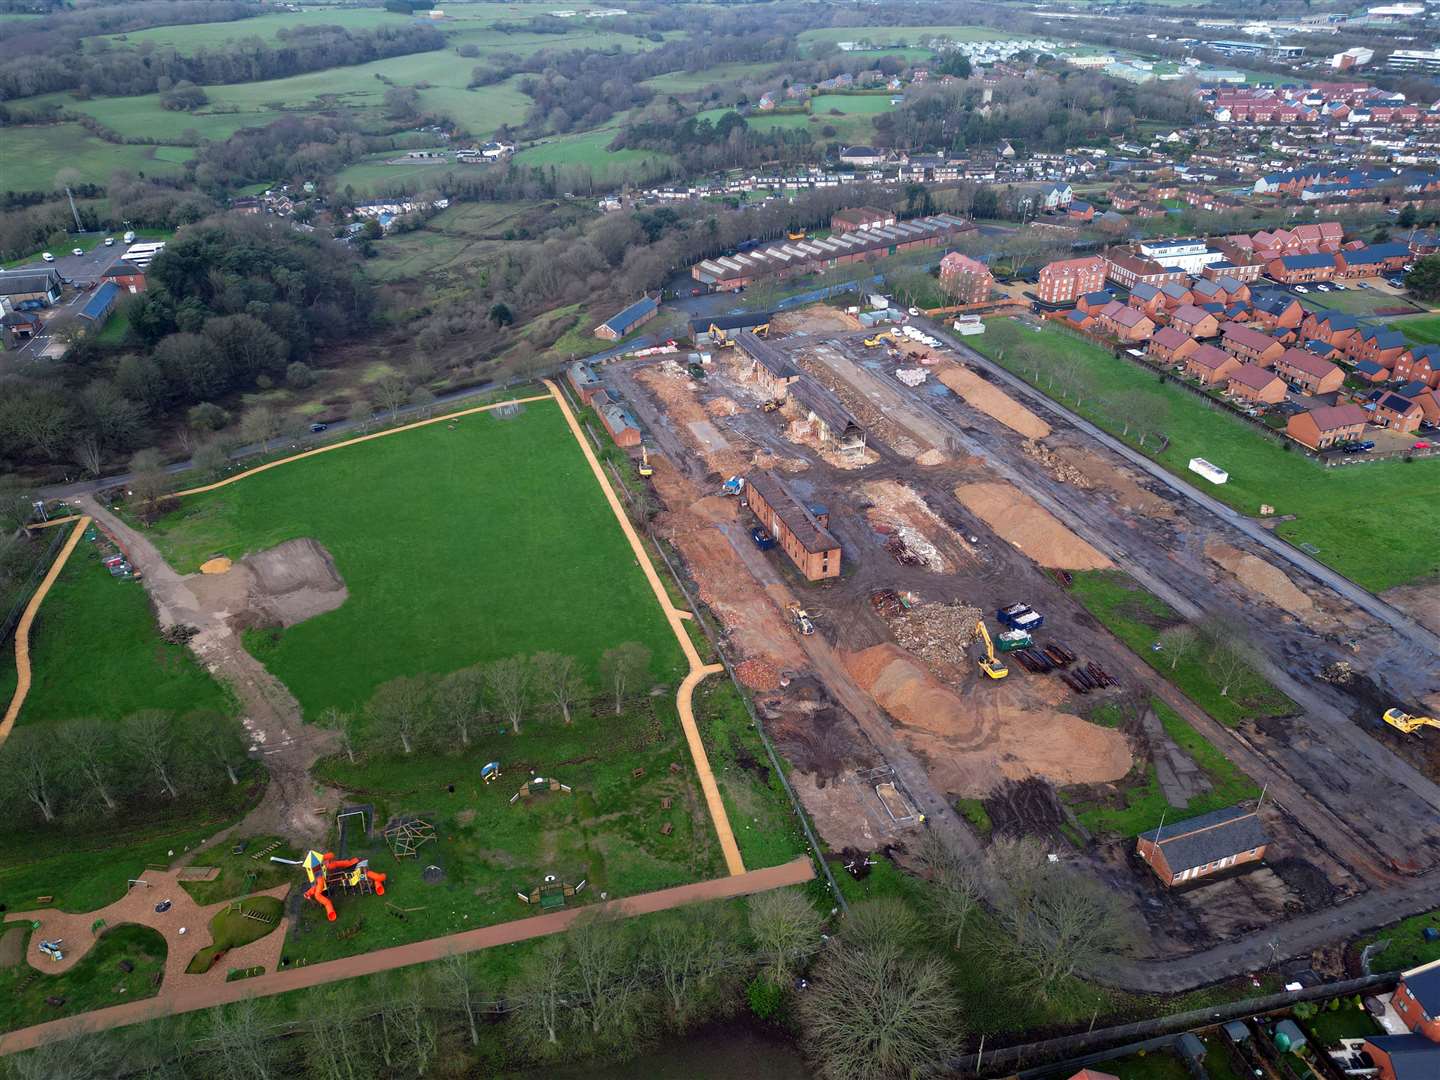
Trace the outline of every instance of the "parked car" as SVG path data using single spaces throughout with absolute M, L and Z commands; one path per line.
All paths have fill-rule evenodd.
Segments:
M 43 252 L 42 257 L 43 261 L 48 262 L 46 263 L 54 262 L 55 258 L 53 254 L 49 252 Z
M 1376 444 L 1373 440 L 1364 440 L 1357 444 L 1361 449 L 1363 451 L 1369 451 L 1374 449 Z
M 775 545 L 774 538 L 762 527 L 757 526 L 751 530 L 750 535 L 752 540 L 760 550 L 767 550 Z
M 1354 283 L 1357 289 L 1368 289 L 1371 287 L 1366 283 L 1362 281 Z
M 318 422 L 310 424 L 310 431 L 313 433 L 320 433 L 326 431 L 328 428 L 328 424 Z
M 115 237 L 106 237 L 104 240 L 104 245 L 109 248 L 115 244 Z
M 1315 289 L 1319 292 L 1329 292 L 1330 290 L 1328 286 L 1324 284 L 1317 284 Z
M 908 314 L 913 317 L 918 317 L 921 313 L 919 308 L 911 306 L 908 310 Z
M 76 247 L 72 249 L 72 255 L 76 256 L 80 256 L 84 254 L 84 250 L 80 247 Z
M 1331 283 L 1331 288 L 1338 291 L 1347 291 L 1347 286 L 1339 281 Z
M 1413 444 L 1412 449 L 1419 450 L 1427 450 L 1432 448 L 1432 444 L 1424 439 Z
M 1307 294 L 1309 291 L 1305 286 L 1301 285 L 1295 285 L 1293 290 L 1297 293 L 1303 294 Z

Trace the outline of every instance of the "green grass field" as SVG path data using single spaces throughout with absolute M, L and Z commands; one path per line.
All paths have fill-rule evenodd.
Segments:
M 744 63 L 738 62 L 711 66 L 699 71 L 675 71 L 646 80 L 645 85 L 662 94 L 682 94 L 695 92 L 713 84 L 739 80 L 758 79 L 777 68 L 774 63 Z
M 1423 935 L 1427 928 L 1440 929 L 1440 909 L 1407 918 L 1396 925 L 1366 936 L 1360 944 L 1364 945 L 1380 941 L 1389 942 L 1386 947 L 1372 955 L 1371 971 L 1378 972 L 1404 970 L 1440 959 L 1440 941 L 1427 941 Z
M 148 998 L 159 992 L 153 978 L 165 968 L 166 944 L 158 931 L 136 925 L 124 925 L 103 931 L 99 941 L 77 965 L 60 975 L 41 974 L 32 979 L 33 969 L 26 960 L 11 968 L 0 967 L 0 1032 L 11 1030 L 120 1003 Z M 0 927 L 0 934 L 9 933 L 29 937 L 28 923 L 24 928 Z M 47 1003 L 47 998 L 64 999 L 59 1007 Z M 128 972 L 121 969 L 120 964 L 126 960 L 133 968 Z
M 32 687 L 18 719 L 21 725 L 50 724 L 78 718 L 117 720 L 145 708 L 179 712 L 199 710 L 229 711 L 234 707 L 228 693 L 196 661 L 187 648 L 163 641 L 146 594 L 139 582 L 116 579 L 101 564 L 95 547 L 82 540 L 41 606 L 31 636 Z M 14 651 L 5 656 L 6 674 L 0 694 L 7 702 L 14 683 Z
M 1078 820 L 1093 834 L 1110 833 L 1129 838 L 1158 826 L 1165 816 L 1172 820 L 1199 815 L 1258 797 L 1261 789 L 1186 721 L 1159 700 L 1152 700 L 1152 707 L 1168 735 L 1206 774 L 1212 786 L 1209 791 L 1197 796 L 1181 807 L 1167 801 L 1159 784 L 1154 765 L 1149 762 L 1137 764 L 1129 777 L 1115 785 L 1119 789 L 1111 795 L 1098 785 L 1082 794 L 1073 788 L 1062 793 L 1062 798 L 1074 811 Z
M 840 94 L 818 95 L 812 99 L 812 110 L 815 115 L 824 115 L 835 109 L 844 114 L 854 114 L 873 115 L 889 111 L 894 107 L 891 103 L 891 94 Z
M 763 132 L 778 129 L 807 129 L 816 141 L 862 142 L 874 135 L 873 114 L 861 112 L 838 116 L 800 113 L 765 114 L 751 114 L 745 117 L 747 124 L 755 130 Z M 698 113 L 698 117 L 716 121 L 731 109 L 717 108 Z M 831 136 L 823 134 L 826 127 L 835 129 L 835 135 Z
M 279 929 L 284 924 L 276 925 L 283 912 L 282 900 L 269 896 L 249 896 L 238 901 L 239 907 L 232 906 L 217 913 L 211 920 L 212 943 L 198 950 L 186 966 L 189 973 L 200 974 L 209 971 L 219 957 L 226 951 L 249 944 Z M 268 918 L 270 922 L 248 917 L 247 912 Z
M 1429 315 L 1422 317 L 1397 319 L 1391 325 L 1402 332 L 1410 341 L 1419 344 L 1440 344 L 1440 315 Z
M 188 500 L 153 528 L 154 539 L 174 567 L 189 573 L 214 553 L 239 557 L 293 538 L 312 537 L 331 551 L 350 596 L 340 608 L 274 634 L 247 636 L 259 658 L 290 687 L 311 717 L 329 705 L 352 709 L 366 702 L 377 685 L 400 675 L 446 672 L 489 659 L 552 650 L 574 655 L 589 674 L 604 650 L 624 640 L 641 641 L 654 651 L 653 673 L 659 679 L 674 679 L 682 669 L 679 648 L 558 408 L 551 402 L 536 402 L 511 420 L 483 414 L 403 433 L 286 466 Z
M 273 13 L 240 20 L 158 27 L 121 34 L 86 38 L 88 46 L 103 42 L 111 46 L 128 44 L 134 46 L 144 44 L 173 49 L 182 54 L 192 53 L 203 47 L 214 49 L 245 38 L 257 37 L 273 42 L 279 30 L 300 30 L 320 26 L 340 26 L 352 31 L 368 30 L 382 26 L 402 27 L 414 22 L 410 17 L 377 9 L 311 9 L 302 11 Z
M 491 259 L 498 255 L 506 231 L 519 223 L 534 204 L 522 203 L 460 203 L 452 206 L 431 218 L 417 231 L 389 236 L 376 246 L 376 257 L 366 264 L 367 273 L 381 281 L 395 281 L 431 275 L 428 284 L 431 293 L 450 286 L 467 287 L 469 280 L 486 272 Z
M 1246 720 L 1295 714 L 1300 707 L 1252 669 L 1236 679 L 1228 694 L 1223 694 L 1209 666 L 1206 647 L 1196 648 L 1172 669 L 1169 655 L 1151 650 L 1162 629 L 1185 622 L 1176 612 L 1121 571 L 1087 571 L 1074 574 L 1072 593 L 1083 606 L 1140 657 L 1216 720 L 1233 727 Z
M 552 137 L 542 143 L 516 153 L 513 160 L 516 166 L 564 169 L 589 169 L 596 181 L 615 179 L 627 173 L 637 180 L 647 178 L 661 171 L 669 163 L 669 155 L 651 150 L 626 149 L 611 151 L 606 148 L 615 138 L 616 132 L 612 127 L 593 131 Z
M 76 123 L 21 127 L 8 126 L 0 131 L 0 158 L 5 164 L 0 170 L 0 191 L 54 191 L 56 175 L 63 169 L 76 169 L 85 181 L 104 184 L 115 170 L 150 176 L 171 176 L 181 172 L 181 165 L 194 151 L 186 148 L 112 144 L 96 137 Z M 178 151 L 184 155 L 179 161 L 169 159 L 180 155 L 160 151 Z
M 879 48 L 875 51 L 890 53 L 894 51 L 885 47 L 899 44 L 914 47 L 934 37 L 944 37 L 956 41 L 976 41 L 1009 40 L 1017 35 L 983 27 L 960 25 L 926 25 L 920 26 L 876 27 L 826 27 L 803 31 L 797 36 L 801 43 L 850 41 L 863 44 L 871 43 Z
M 1151 455 L 1169 470 L 1244 513 L 1256 516 L 1262 503 L 1275 506 L 1277 514 L 1296 516 L 1278 525 L 1275 532 L 1295 545 L 1313 545 L 1315 557 L 1374 592 L 1421 578 L 1440 570 L 1440 551 L 1429 538 L 1440 533 L 1440 500 L 1434 497 L 1440 477 L 1435 461 L 1390 461 L 1327 469 L 1257 432 L 1246 423 L 1204 403 L 1178 386 L 1158 383 L 1155 376 L 1093 344 L 1054 327 L 1037 332 L 1012 319 L 987 320 L 987 332 L 967 343 L 1019 376 L 1033 380 L 1035 369 L 1072 365 L 1087 375 L 1096 389 L 1078 411 L 1118 437 L 1122 429 L 1111 403 L 1137 391 L 1160 401 L 1166 411 L 1158 428 L 1172 440 L 1165 452 Z M 1229 471 L 1228 483 L 1214 487 L 1187 470 L 1189 460 L 1199 455 Z M 1373 511 L 1381 503 L 1388 509 L 1382 518 Z
M 1326 293 L 1319 293 L 1314 289 L 1302 299 L 1304 306 L 1311 309 L 1331 309 L 1366 317 L 1380 310 L 1389 309 L 1410 309 L 1416 311 L 1421 310 L 1406 299 L 1377 289 L 1360 289 L 1351 284 L 1344 290 L 1332 290 Z

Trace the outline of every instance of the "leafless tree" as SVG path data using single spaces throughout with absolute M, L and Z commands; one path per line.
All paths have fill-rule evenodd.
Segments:
M 627 642 L 608 650 L 602 656 L 600 662 L 600 674 L 604 684 L 614 693 L 615 715 L 621 715 L 625 698 L 644 678 L 650 664 L 651 652 L 647 647 L 637 642 Z
M 543 940 L 525 961 L 516 979 L 507 986 L 507 994 L 518 1007 L 513 1020 L 523 1039 L 540 1053 L 549 1056 L 559 1053 L 562 1049 L 560 1039 L 565 1019 L 566 1001 L 571 992 L 572 973 L 564 937 L 550 937 Z
M 948 847 L 933 833 L 927 833 L 920 852 L 923 867 L 928 871 L 932 887 L 929 898 L 933 916 L 952 938 L 954 949 L 960 949 L 968 923 L 980 905 L 983 894 L 983 874 L 974 861 L 963 857 Z
M 743 956 L 739 943 L 740 930 L 733 908 L 717 904 L 699 905 L 684 914 L 671 913 L 650 923 L 646 954 L 659 979 L 672 1026 L 682 1030 L 716 998 L 730 998 L 739 981 Z
M 1053 995 L 1065 981 L 1083 969 L 1090 969 L 1131 949 L 1137 933 L 1122 898 L 1096 878 L 1053 866 L 1044 878 L 1024 913 L 1012 908 L 1001 913 L 1008 932 L 997 948 L 1023 983 L 1044 999 Z
M 485 687 L 496 708 L 511 724 L 515 734 L 519 734 L 521 721 L 528 709 L 532 693 L 532 670 L 525 658 L 517 656 L 488 663 L 483 667 Z
M 870 948 L 889 945 L 907 949 L 917 943 L 921 936 L 922 927 L 919 920 L 908 904 L 894 897 L 880 897 L 853 904 L 838 933 L 851 945 L 862 948 Z
M 584 683 L 574 657 L 551 652 L 542 652 L 535 655 L 532 660 L 536 683 L 540 691 L 560 713 L 565 724 L 572 723 L 572 711 L 584 688 Z
M 1164 398 L 1155 393 L 1134 394 L 1134 400 L 1128 403 L 1129 415 L 1139 437 L 1139 443 L 1143 447 L 1150 436 L 1159 433 L 1170 418 L 1170 405 Z
M 280 1055 L 281 1045 L 270 1028 L 273 1018 L 273 1010 L 267 1001 L 248 997 L 228 1006 L 212 1010 L 209 1016 L 209 1037 L 213 1048 L 208 1060 L 215 1066 L 216 1074 L 230 1080 L 267 1080 L 281 1075 Z
M 479 667 L 473 666 L 458 670 L 443 678 L 436 688 L 435 707 L 438 721 L 453 731 L 463 748 L 470 744 L 470 728 L 483 715 L 485 683 L 483 671 Z
M 1170 657 L 1170 669 L 1175 670 L 1181 661 L 1194 652 L 1200 646 L 1200 633 L 1190 624 L 1183 623 L 1164 629 L 1158 637 L 1165 653 Z
M 962 1015 L 949 970 L 939 958 L 918 956 L 894 945 L 856 946 L 838 938 L 825 946 L 814 968 L 809 987 L 799 999 L 798 1013 L 807 1046 L 824 1080 L 853 1080 L 860 1077 L 907 1078 L 930 1073 L 956 1052 L 963 1037 Z
M 57 813 L 56 804 L 62 768 L 48 736 L 42 736 L 35 728 L 14 730 L 0 750 L 0 787 L 21 795 L 38 810 L 46 823 L 54 822 Z
M 116 750 L 112 729 L 93 719 L 79 719 L 63 726 L 59 733 L 65 756 L 77 774 L 83 778 L 95 796 L 111 814 L 118 808 L 118 804 L 112 792 L 113 782 L 112 771 Z
M 284 425 L 284 416 L 272 406 L 263 403 L 252 407 L 243 415 L 240 427 L 243 438 L 250 442 L 257 442 L 261 444 L 262 452 L 268 452 L 271 441 L 279 435 Z
M 232 786 L 239 784 L 237 769 L 244 758 L 246 748 L 241 736 L 242 728 L 232 721 L 217 713 L 210 713 L 203 716 L 194 716 L 190 718 L 195 724 L 195 737 L 200 753 L 211 762 L 224 770 Z
M 1029 927 L 1029 914 L 1050 868 L 1047 851 L 1035 837 L 997 836 L 986 851 L 986 867 L 1000 907 L 1010 914 L 1010 920 L 1019 936 L 1023 937 Z
M 153 449 L 144 449 L 133 455 L 128 466 L 132 474 L 129 486 L 131 496 L 148 512 L 152 512 L 167 489 L 168 482 L 159 453 Z
M 766 976 L 776 985 L 784 986 L 803 960 L 812 954 L 819 944 L 823 918 L 802 892 L 787 888 L 756 895 L 748 901 L 748 925 Z
M 637 1033 L 645 1007 L 647 992 L 641 968 L 634 961 L 634 932 L 623 916 L 602 910 L 584 913 L 572 926 L 567 935 L 576 988 L 583 1003 L 581 1007 L 589 1023 L 592 1034 L 613 1045 L 619 1045 Z
M 145 710 L 129 716 L 122 725 L 123 738 L 133 755 L 159 782 L 172 799 L 179 798 L 179 791 L 174 779 L 174 760 L 177 737 L 176 727 L 170 714 L 159 710 Z
M 407 380 L 401 374 L 389 374 L 380 379 L 374 384 L 372 392 L 375 403 L 389 412 L 392 421 L 397 417 L 399 409 L 410 400 L 410 387 Z
M 355 1037 L 357 1025 L 368 1022 L 368 1008 L 356 995 L 353 982 L 340 982 L 324 987 L 314 1009 L 308 1012 L 305 1033 L 307 1073 L 319 1080 L 354 1080 L 371 1074 L 366 1067 L 373 1069 L 373 1056 L 367 1042 Z
M 479 984 L 473 967 L 465 957 L 449 951 L 432 969 L 437 991 L 444 1002 L 464 1015 L 473 1046 L 479 1044 L 479 1033 L 477 1019 Z
M 331 705 L 321 712 L 319 723 L 320 727 L 334 731 L 338 734 L 341 746 L 346 754 L 348 762 L 352 765 L 356 763 L 356 751 L 354 738 L 356 718 L 354 714 Z
M 72 448 L 74 460 L 87 474 L 93 477 L 99 477 L 103 467 L 103 455 L 99 440 L 92 434 L 87 434 L 79 437 Z
M 403 752 L 410 755 L 431 728 L 433 679 L 425 676 L 394 678 L 378 687 L 366 707 L 374 729 L 389 742 L 398 741 Z
M 1248 651 L 1243 642 L 1232 637 L 1212 641 L 1207 658 L 1207 666 L 1219 688 L 1221 697 L 1227 697 L 1235 684 L 1251 671 L 1248 656 Z

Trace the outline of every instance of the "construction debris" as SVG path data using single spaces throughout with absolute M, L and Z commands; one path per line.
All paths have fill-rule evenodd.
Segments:
M 928 373 L 924 368 L 898 368 L 895 373 L 896 379 L 908 387 L 916 387 L 927 381 Z
M 966 651 L 975 634 L 976 626 L 982 615 L 978 608 L 957 604 L 921 603 L 901 612 L 891 620 L 891 630 L 901 647 L 929 663 L 963 666 L 968 662 Z
M 1092 487 L 1091 481 L 1082 471 L 1067 462 L 1050 449 L 1033 440 L 1028 440 L 1022 444 L 1023 453 L 1037 461 L 1057 480 L 1086 491 Z

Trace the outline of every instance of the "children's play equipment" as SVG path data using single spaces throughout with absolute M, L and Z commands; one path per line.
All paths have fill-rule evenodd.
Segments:
M 572 789 L 569 785 L 564 784 L 555 779 L 536 776 L 529 780 L 511 799 L 509 803 L 513 804 L 522 799 L 527 799 L 534 795 L 549 791 L 557 791 L 565 793 L 570 793 Z
M 544 876 L 543 881 L 529 892 L 517 892 L 517 897 L 526 904 L 537 904 L 544 910 L 551 910 L 565 907 L 567 900 L 582 891 L 588 882 L 584 879 L 574 885 L 563 882 L 554 874 Z
M 419 817 L 407 816 L 392 821 L 384 830 L 383 834 L 397 860 L 407 857 L 416 857 L 419 848 L 425 844 L 436 840 L 435 828 L 433 824 Z
M 501 777 L 501 767 L 499 761 L 493 761 L 482 766 L 481 773 L 481 778 L 485 783 L 489 783 Z
M 299 865 L 305 870 L 310 886 L 302 895 L 320 905 L 325 911 L 329 921 L 335 921 L 337 916 L 330 894 L 335 892 L 384 895 L 386 874 L 368 870 L 368 861 L 356 858 L 340 859 L 332 852 L 320 853 L 311 849 L 302 860 L 292 860 L 271 856 L 271 861 L 289 865 Z

